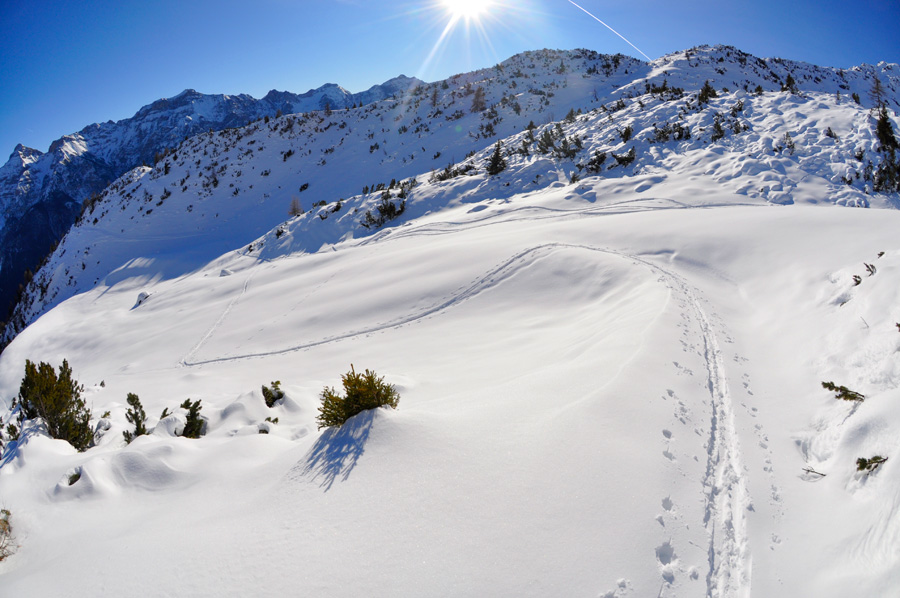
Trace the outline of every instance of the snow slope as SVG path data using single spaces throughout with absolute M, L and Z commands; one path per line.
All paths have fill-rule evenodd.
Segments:
M 339 190 L 390 181 L 377 168 L 397 163 L 408 146 L 377 156 L 356 141 L 300 141 L 341 127 L 368 132 L 356 115 L 284 117 L 265 127 L 195 139 L 166 167 L 134 171 L 114 186 L 72 232 L 34 283 L 45 287 L 34 321 L 0 355 L 0 394 L 16 396 L 26 358 L 57 364 L 68 358 L 98 419 L 98 445 L 81 454 L 27 425 L 25 441 L 8 444 L 0 467 L 0 504 L 10 510 L 18 549 L 0 568 L 0 584 L 11 596 L 147 595 L 461 596 L 890 596 L 900 588 L 900 246 L 896 194 L 877 194 L 853 175 L 858 147 L 877 160 L 868 112 L 830 92 L 722 92 L 708 107 L 696 107 L 695 90 L 667 101 L 659 93 L 630 98 L 624 110 L 588 112 L 560 124 L 561 136 L 583 148 L 570 158 L 529 143 L 529 154 L 508 153 L 506 170 L 492 177 L 483 172 L 497 139 L 487 139 L 468 162 L 472 171 L 442 181 L 415 165 L 386 172 L 419 183 L 405 190 L 405 212 L 377 231 L 359 225 L 366 211 L 374 210 L 384 191 L 359 195 Z M 341 373 L 371 367 L 401 392 L 397 411 L 365 412 L 338 429 L 316 430 L 315 416 L 323 386 L 339 386 Z M 127 392 L 139 394 L 148 414 L 151 433 L 125 447 Z M 185 399 L 201 400 L 207 433 L 197 441 L 180 437 Z M 310 190 L 298 194 L 308 213 L 268 228 L 301 180 Z M 676 120 L 693 131 L 690 139 L 648 142 L 654 126 Z M 820 385 L 833 380 L 867 396 L 856 405 L 837 400 Z M 594 173 L 587 164 L 598 151 L 621 155 L 635 147 L 635 162 L 619 166 L 612 157 Z M 268 408 L 259 387 L 279 379 L 287 393 L 284 403 Z M 297 174 L 295 160 L 311 148 L 324 176 Z M 887 457 L 887 462 L 868 474 L 855 469 L 857 458 Z M 730 132 L 714 142 L 709 136 L 718 111 Z M 502 147 L 519 148 L 527 132 L 504 134 Z M 452 140 L 452 133 L 435 130 L 414 144 Z M 795 152 L 774 149 L 790 130 Z M 271 172 L 247 182 L 235 172 Z M 624 142 L 617 131 L 631 124 L 634 137 Z M 533 131 L 558 135 L 555 121 Z M 304 193 L 327 204 L 311 209 Z
M 97 411 L 110 409 L 109 427 L 97 447 L 79 455 L 62 443 L 35 434 L 1 469 L 3 502 L 12 510 L 21 549 L 3 567 L 4 588 L 33 595 L 85 595 L 71 584 L 108 596 L 138 586 L 145 595 L 241 595 L 260 587 L 278 593 L 406 595 L 806 595 L 886 595 L 896 588 L 897 410 L 898 212 L 814 207 L 673 207 L 635 195 L 592 203 L 557 190 L 510 209 L 463 207 L 410 224 L 375 242 L 349 241 L 319 253 L 260 260 L 234 253 L 187 277 L 159 282 L 137 281 L 79 295 L 42 317 L 8 348 L 0 364 L 5 395 L 15 393 L 24 357 L 70 361 Z M 364 414 L 342 430 L 315 431 L 318 391 L 335 383 L 351 363 L 383 373 L 402 395 L 399 411 Z M 188 397 L 202 400 L 210 431 L 198 442 L 175 437 L 178 415 L 158 424 L 154 415 Z M 139 392 L 156 430 L 125 448 L 122 439 L 126 392 Z M 857 410 L 831 399 L 818 382 L 834 378 L 870 396 Z M 284 405 L 266 409 L 257 387 L 281 379 L 289 395 Z M 886 465 L 864 478 L 854 471 L 857 456 L 889 456 Z M 855 288 L 849 276 L 883 249 L 876 275 Z M 829 475 L 817 481 L 802 473 L 806 465 Z M 77 468 L 82 479 L 68 487 L 66 477 Z M 139 290 L 151 296 L 135 308 Z M 878 359 L 852 359 L 855 351 Z

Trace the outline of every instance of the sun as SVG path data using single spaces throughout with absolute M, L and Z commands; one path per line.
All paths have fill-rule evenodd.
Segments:
M 451 14 L 454 20 L 462 19 L 469 20 L 478 20 L 489 8 L 491 3 L 490 0 L 441 0 L 441 2 L 449 13 Z

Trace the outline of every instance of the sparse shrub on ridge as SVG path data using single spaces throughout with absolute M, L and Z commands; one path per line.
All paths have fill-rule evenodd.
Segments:
M 50 437 L 67 441 L 79 451 L 84 451 L 91 446 L 94 436 L 90 426 L 91 413 L 80 396 L 84 389 L 72 376 L 71 368 L 65 359 L 60 367 L 58 376 L 50 364 L 42 362 L 38 366 L 26 359 L 26 370 L 20 388 L 19 394 L 12 405 L 19 408 L 19 422 L 40 418 L 44 422 Z
M 148 433 L 147 429 L 144 424 L 145 424 L 147 417 L 137 394 L 132 393 L 128 393 L 127 397 L 127 401 L 129 408 L 126 413 L 126 420 L 135 426 L 134 432 L 126 431 L 122 431 L 126 442 L 130 444 L 137 436 L 144 435 Z
M 709 102 L 713 98 L 717 97 L 718 95 L 714 88 L 710 84 L 708 80 L 705 82 L 698 95 L 698 104 L 704 104 Z
M 872 472 L 880 465 L 886 461 L 887 457 L 876 456 L 869 458 L 857 458 L 857 471 Z
M 636 156 L 635 147 L 633 147 L 625 154 L 621 155 L 612 153 L 613 158 L 615 159 L 618 165 L 623 166 L 628 166 L 634 161 Z
M 203 424 L 203 420 L 199 414 L 201 409 L 200 400 L 192 402 L 188 399 L 181 404 L 181 408 L 188 410 L 185 426 L 182 432 L 182 437 L 187 438 L 197 439 L 201 436 Z
M 850 390 L 846 387 L 836 385 L 832 382 L 822 382 L 822 387 L 835 393 L 835 398 L 848 401 L 862 402 L 866 397 L 860 393 Z
M 494 176 L 500 173 L 506 169 L 507 165 L 502 153 L 502 143 L 498 141 L 486 167 L 487 175 Z
M 12 537 L 12 531 L 10 521 L 11 514 L 9 510 L 3 508 L 0 512 L 0 562 L 12 554 L 13 550 Z
M 342 380 L 345 396 L 340 396 L 334 388 L 324 387 L 321 396 L 321 404 L 317 418 L 318 428 L 329 427 L 339 427 L 350 418 L 365 410 L 381 407 L 396 408 L 400 397 L 393 385 L 383 383 L 383 377 L 378 377 L 374 372 L 367 369 L 364 373 L 356 373 L 352 364 L 351 370 L 342 376 Z
M 589 173 L 595 174 L 601 172 L 603 165 L 607 158 L 607 154 L 599 150 L 595 150 L 595 151 L 591 158 L 586 165 L 585 168 Z
M 368 210 L 360 224 L 367 229 L 375 229 L 379 228 L 391 220 L 395 219 L 404 213 L 406 205 L 406 200 L 401 200 L 399 204 L 395 204 L 390 198 L 389 191 L 387 196 L 383 196 L 382 200 L 376 205 L 376 215 L 370 210 Z
M 273 381 L 270 388 L 264 385 L 260 388 L 267 407 L 271 408 L 275 406 L 276 402 L 284 398 L 285 394 L 280 387 L 280 381 Z

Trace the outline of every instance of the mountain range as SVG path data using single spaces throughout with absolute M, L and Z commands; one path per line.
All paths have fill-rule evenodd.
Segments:
M 171 98 L 158 100 L 140 109 L 133 117 L 119 121 L 94 124 L 53 141 L 47 153 L 18 144 L 0 171 L 0 306 L 14 302 L 25 271 L 27 279 L 75 221 L 85 200 L 98 193 L 124 173 L 140 165 L 153 163 L 155 155 L 199 133 L 243 126 L 262 117 L 324 109 L 344 109 L 384 99 L 421 83 L 413 78 L 400 76 L 355 95 L 335 84 L 328 84 L 300 95 L 273 90 L 258 100 L 246 95 L 208 95 L 189 89 Z

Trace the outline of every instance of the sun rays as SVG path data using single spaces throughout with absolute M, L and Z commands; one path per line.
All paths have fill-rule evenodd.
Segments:
M 456 20 L 463 19 L 468 21 L 477 20 L 490 9 L 492 3 L 488 0 L 441 0 L 441 3 L 444 7 L 452 16 Z

